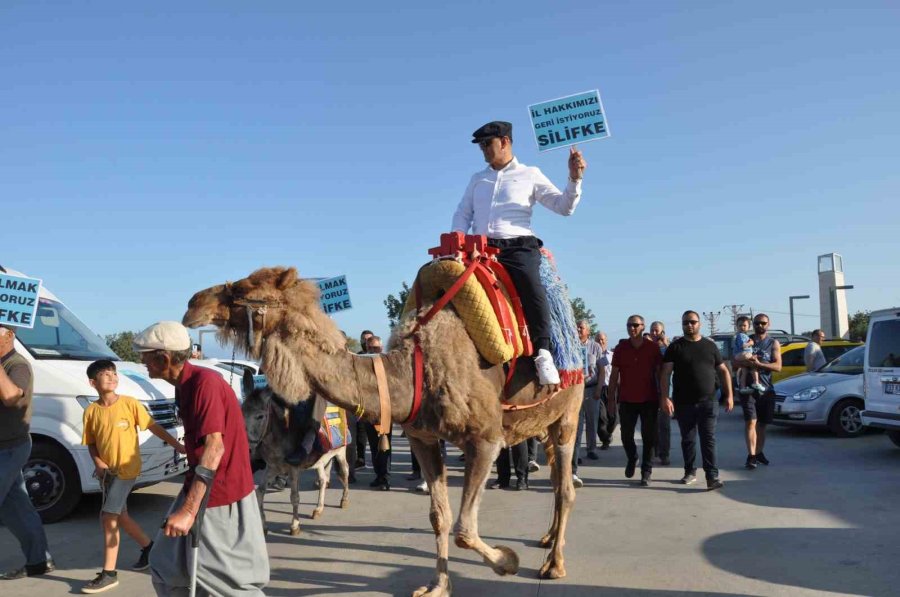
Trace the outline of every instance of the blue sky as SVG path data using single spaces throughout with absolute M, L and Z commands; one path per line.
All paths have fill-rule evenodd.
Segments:
M 900 279 L 897 275 L 900 106 L 900 9 L 892 2 L 837 2 L 452 3 L 436 8 L 420 2 L 318 4 L 302 2 L 85 3 L 5 2 L 0 5 L 0 192 L 2 231 L 0 263 L 39 278 L 98 333 L 139 329 L 159 319 L 180 319 L 193 291 L 240 277 L 263 265 L 293 265 L 309 277 L 347 274 L 355 308 L 334 318 L 352 336 L 367 327 L 388 334 L 384 298 L 411 278 L 449 222 L 470 175 L 485 165 L 469 134 L 486 120 L 505 119 L 514 124 L 514 149 L 521 162 L 538 166 L 560 186 L 566 181 L 565 150 L 539 154 L 528 126 L 526 105 L 599 87 L 613 137 L 581 146 L 588 164 L 582 203 L 567 219 L 537 208 L 533 227 L 555 254 L 573 296 L 581 296 L 613 338 L 624 336 L 624 322 L 632 311 L 663 321 L 675 332 L 683 309 L 710 311 L 734 303 L 770 310 L 775 327 L 788 328 L 788 294 L 817 294 L 816 255 L 834 251 L 844 256 L 850 311 L 900 305 Z M 818 327 L 818 302 L 810 299 L 797 304 L 799 330 Z

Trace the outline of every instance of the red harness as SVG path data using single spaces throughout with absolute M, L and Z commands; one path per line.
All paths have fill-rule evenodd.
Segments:
M 421 406 L 424 381 L 424 356 L 418 332 L 440 311 L 450 302 L 473 274 L 484 288 L 508 344 L 514 346 L 513 357 L 510 362 L 505 387 L 509 385 L 514 373 L 520 348 L 517 337 L 512 328 L 512 314 L 514 312 L 523 346 L 522 355 L 532 355 L 533 349 L 520 297 L 506 269 L 496 258 L 499 249 L 488 246 L 485 235 L 465 235 L 459 232 L 441 234 L 441 245 L 427 251 L 436 259 L 455 259 L 466 265 L 466 269 L 425 314 L 421 316 L 422 289 L 417 276 L 413 290 L 416 302 L 417 323 L 411 332 L 414 343 L 414 391 L 413 404 L 409 415 L 402 424 L 409 424 L 414 421 Z M 541 405 L 554 396 L 555 392 L 536 402 L 525 405 L 517 405 L 502 401 L 503 411 L 523 410 Z M 503 293 L 504 288 L 509 298 L 508 303 Z M 508 310 L 511 303 L 512 313 Z

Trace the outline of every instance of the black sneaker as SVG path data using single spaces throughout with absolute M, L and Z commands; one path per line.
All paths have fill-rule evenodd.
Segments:
M 659 458 L 659 464 L 663 466 L 669 466 L 671 463 L 670 458 L 667 456 L 663 456 Z
M 33 576 L 38 576 L 55 571 L 56 567 L 52 559 L 49 559 L 44 562 L 32 565 L 27 565 L 15 570 L 0 574 L 0 580 L 15 580 Z
M 504 483 L 498 480 L 494 480 L 489 486 L 489 489 L 508 489 L 509 487 L 509 483 Z
M 634 475 L 636 467 L 636 460 L 629 460 L 626 465 L 625 470 L 625 474 L 626 478 L 632 478 Z
M 517 491 L 528 490 L 529 488 L 528 483 L 527 481 L 523 479 L 519 479 L 516 483 L 515 490 Z
M 696 473 L 692 471 L 687 471 L 680 481 L 683 485 L 690 485 L 696 482 Z
M 130 567 L 134 571 L 141 571 L 147 569 L 149 566 L 149 558 L 150 552 L 153 546 L 152 540 L 145 548 L 141 549 L 141 553 L 138 560 Z
M 648 472 L 643 472 L 641 478 L 640 485 L 643 487 L 649 487 L 651 482 L 651 474 Z
M 83 587 L 81 592 L 87 594 L 99 593 L 113 588 L 119 584 L 117 574 L 114 575 L 102 570 L 97 576 Z
M 760 464 L 762 464 L 767 466 L 771 463 L 770 462 L 761 451 L 756 456 L 756 461 Z
M 719 478 L 707 479 L 707 489 L 710 491 L 721 489 L 725 484 Z
M 600 449 L 601 450 L 605 451 L 609 449 L 610 445 L 608 442 L 601 444 Z
M 752 470 L 757 468 L 757 457 L 753 455 L 748 455 L 745 464 L 745 469 Z

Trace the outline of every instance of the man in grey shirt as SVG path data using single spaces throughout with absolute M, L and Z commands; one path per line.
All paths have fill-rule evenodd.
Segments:
M 14 350 L 15 328 L 8 326 L 0 326 L 0 409 L 0 520 L 17 539 L 26 557 L 26 563 L 24 567 L 0 575 L 0 580 L 13 580 L 40 575 L 53 571 L 55 567 L 47 548 L 47 541 L 42 522 L 27 493 L 22 470 L 31 452 L 32 441 L 30 435 L 31 403 L 33 384 L 33 376 L 30 363 Z
M 826 359 L 821 348 L 821 342 L 826 338 L 822 329 L 815 329 L 811 335 L 812 341 L 808 343 L 804 351 L 804 361 L 807 372 L 815 371 L 826 364 Z

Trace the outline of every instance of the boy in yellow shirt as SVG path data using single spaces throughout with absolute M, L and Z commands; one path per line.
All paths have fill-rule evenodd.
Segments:
M 91 594 L 105 591 L 118 585 L 116 566 L 119 544 L 119 531 L 120 527 L 142 547 L 139 560 L 132 566 L 132 570 L 145 570 L 149 565 L 148 560 L 152 542 L 127 512 L 126 499 L 141 471 L 141 457 L 136 428 L 147 429 L 181 453 L 185 454 L 185 447 L 153 420 L 143 405 L 135 398 L 117 394 L 118 376 L 115 364 L 108 360 L 99 360 L 88 366 L 87 373 L 90 384 L 98 391 L 99 400 L 87 406 L 83 419 L 83 444 L 88 446 L 95 465 L 95 474 L 104 488 L 101 521 L 105 543 L 103 570 L 82 588 L 83 593 Z

